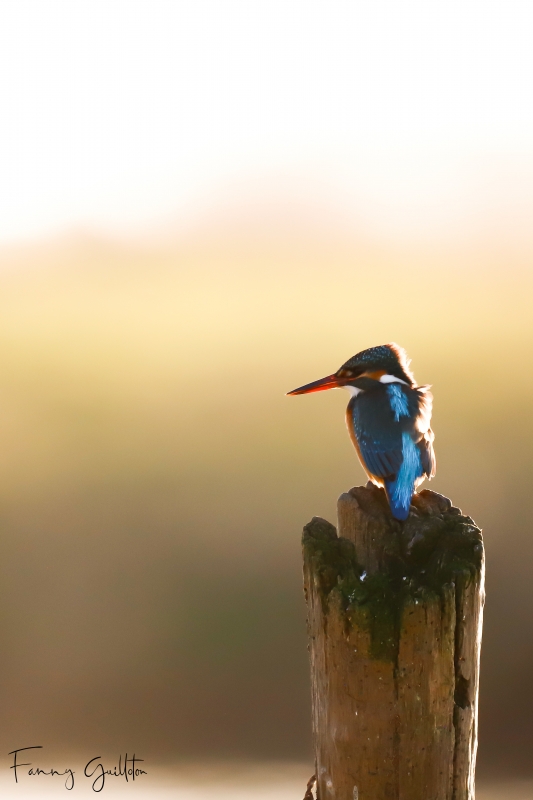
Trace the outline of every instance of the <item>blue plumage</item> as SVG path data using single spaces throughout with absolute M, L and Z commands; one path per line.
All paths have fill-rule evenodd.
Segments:
M 365 470 L 372 481 L 385 489 L 393 517 L 402 521 L 408 518 L 412 496 L 420 482 L 435 475 L 435 458 L 433 448 L 433 433 L 430 427 L 432 396 L 427 386 L 417 386 L 404 350 L 393 343 L 365 350 L 349 359 L 336 373 L 295 390 L 289 394 L 301 394 L 336 387 L 346 387 L 352 395 L 347 411 L 347 424 L 350 435 Z
M 426 475 L 430 477 L 433 472 L 434 458 L 432 448 L 432 434 L 429 428 L 429 416 L 431 408 L 431 396 L 425 387 L 413 388 L 399 382 L 383 384 L 378 380 L 365 378 L 358 381 L 361 391 L 350 401 L 347 412 L 347 424 L 356 448 L 359 452 L 362 464 L 372 481 L 385 488 L 393 516 L 399 520 L 405 520 L 408 516 L 412 496 L 416 487 Z
M 408 517 L 412 496 L 414 492 L 417 480 L 423 475 L 420 452 L 412 437 L 409 433 L 403 432 L 402 437 L 402 461 L 401 466 L 394 479 L 384 478 L 385 488 L 393 516 L 397 519 L 404 520 Z
M 399 421 L 400 417 L 409 415 L 409 405 L 408 400 L 400 384 L 396 383 L 391 383 L 387 385 L 387 390 L 390 400 L 391 407 L 397 422 Z

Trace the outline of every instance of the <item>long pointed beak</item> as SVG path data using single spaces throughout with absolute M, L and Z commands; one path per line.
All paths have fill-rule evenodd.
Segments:
M 287 393 L 288 396 L 305 394 L 335 388 L 343 385 L 343 383 L 339 380 L 335 374 L 334 374 L 321 379 L 298 388 Z

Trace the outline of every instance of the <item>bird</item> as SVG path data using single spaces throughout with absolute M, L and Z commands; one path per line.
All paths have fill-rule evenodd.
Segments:
M 435 476 L 436 462 L 433 445 L 434 434 L 430 426 L 433 398 L 428 385 L 417 386 L 405 350 L 393 342 L 362 350 L 348 360 L 333 374 L 288 392 L 290 396 L 310 393 L 340 387 L 347 389 L 351 396 L 346 412 L 346 422 L 351 439 L 362 465 L 370 480 L 385 491 L 393 518 L 403 522 L 409 516 L 411 501 L 417 487 L 426 477 L 430 479 Z

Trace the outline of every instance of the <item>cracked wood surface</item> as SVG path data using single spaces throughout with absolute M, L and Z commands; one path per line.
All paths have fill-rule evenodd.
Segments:
M 473 800 L 475 759 L 477 743 L 477 704 L 483 597 L 484 559 L 481 531 L 443 496 L 425 490 L 414 497 L 410 518 L 403 524 L 392 519 L 382 491 L 371 485 L 353 489 L 339 498 L 339 537 L 333 525 L 316 517 L 304 530 L 304 584 L 307 606 L 318 800 Z

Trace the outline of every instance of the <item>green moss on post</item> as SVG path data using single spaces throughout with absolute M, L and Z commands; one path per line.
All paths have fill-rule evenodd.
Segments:
M 303 541 L 305 591 L 308 605 L 318 797 L 340 800 L 387 798 L 398 800 L 471 800 L 474 790 L 473 780 L 477 737 L 477 689 L 483 593 L 483 548 L 481 531 L 443 496 L 425 490 L 415 496 L 410 516 L 404 524 L 392 519 L 383 492 L 371 485 L 354 488 L 339 499 L 339 537 L 333 525 L 316 517 L 304 528 Z

